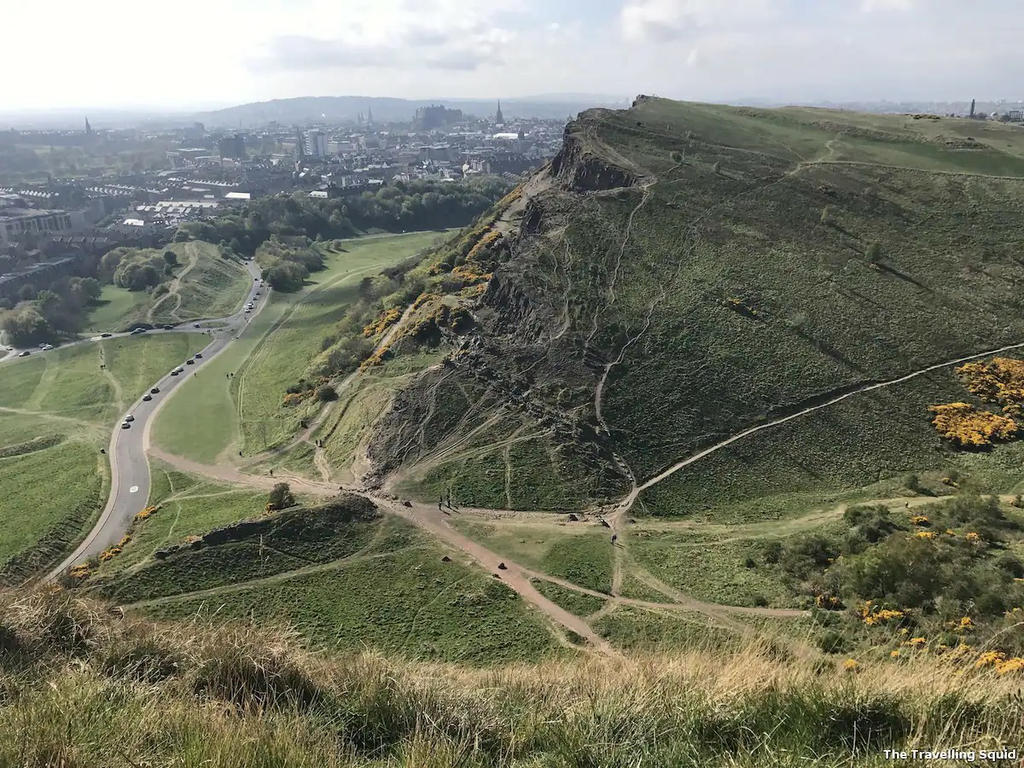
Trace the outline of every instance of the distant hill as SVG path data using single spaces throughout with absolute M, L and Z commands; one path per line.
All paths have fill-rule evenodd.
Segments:
M 439 105 L 460 109 L 466 114 L 477 117 L 493 116 L 497 107 L 497 98 L 490 100 L 447 99 L 411 100 L 395 98 L 350 96 L 329 96 L 325 97 L 304 97 L 255 102 L 197 114 L 195 118 L 209 127 L 252 127 L 275 121 L 285 124 L 301 124 L 324 121 L 335 122 L 355 120 L 361 114 L 365 116 L 372 110 L 374 120 L 380 122 L 397 122 L 411 120 L 416 110 L 422 106 Z M 598 106 L 615 107 L 624 106 L 624 100 L 613 97 L 572 94 L 500 100 L 503 113 L 508 119 L 516 117 L 550 119 L 571 117 L 583 110 Z

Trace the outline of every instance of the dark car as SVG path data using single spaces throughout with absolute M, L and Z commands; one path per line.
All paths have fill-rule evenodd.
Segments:
M 149 394 L 148 393 L 142 397 L 142 400 L 147 402 L 152 401 L 153 397 Z
M 171 377 L 172 376 L 178 376 L 180 372 L 176 369 L 175 369 L 170 372 Z
M 171 324 L 165 324 L 161 327 L 165 330 L 170 330 L 174 329 L 175 326 Z
M 30 355 L 31 354 L 29 350 L 25 350 L 18 354 L 19 357 L 26 357 Z
M 203 355 L 200 351 L 198 354 L 197 352 L 194 356 L 195 359 L 202 359 L 203 357 Z
M 160 391 L 159 387 L 155 387 L 150 390 L 150 394 L 158 394 Z
M 101 338 L 108 338 L 112 336 L 113 334 L 109 332 L 105 332 L 100 334 Z
M 129 429 L 132 425 L 128 422 L 126 421 L 121 423 L 121 429 Z
M 189 359 L 185 361 L 186 366 L 187 365 L 194 365 L 194 361 L 193 359 Z

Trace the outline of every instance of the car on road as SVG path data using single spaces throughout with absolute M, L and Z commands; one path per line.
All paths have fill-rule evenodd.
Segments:
M 142 400 L 147 402 L 152 401 L 153 398 L 152 395 L 147 393 L 142 398 Z
M 164 330 L 171 330 L 175 328 L 176 327 L 172 324 L 165 324 L 161 326 Z
M 177 370 L 179 369 L 175 369 L 170 372 L 171 377 L 172 376 L 178 376 L 181 371 Z
M 145 328 L 138 327 L 138 328 L 133 329 L 130 333 L 130 335 L 135 335 L 142 334 L 146 332 Z
M 109 332 L 104 332 L 100 334 L 101 339 L 102 338 L 110 338 L 113 334 Z
M 199 328 L 201 327 L 199 323 L 194 323 L 193 326 L 195 328 Z
M 134 415 L 128 414 L 124 419 L 125 422 L 133 422 L 135 419 Z
M 50 344 L 44 344 L 39 348 L 43 351 L 48 351 L 54 349 L 54 346 Z
M 158 394 L 160 391 L 159 387 L 154 387 L 150 389 L 150 394 Z
M 121 423 L 121 429 L 130 429 L 131 425 L 130 422 L 125 421 Z
M 195 359 L 201 359 L 203 358 L 203 354 L 201 352 L 197 352 L 194 356 Z
M 186 366 L 187 365 L 194 365 L 195 363 L 196 362 L 192 359 L 189 359 L 185 361 Z
M 26 357 L 30 355 L 31 354 L 29 350 L 23 350 L 23 351 L 19 353 L 18 357 Z

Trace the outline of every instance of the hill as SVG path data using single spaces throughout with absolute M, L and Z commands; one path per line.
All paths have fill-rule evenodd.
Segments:
M 421 287 L 418 310 L 388 357 L 427 347 L 449 351 L 444 366 L 426 369 L 393 400 L 394 408 L 378 422 L 367 451 L 380 478 L 402 466 L 402 486 L 428 498 L 440 487 L 453 487 L 464 502 L 493 507 L 508 494 L 487 477 L 491 466 L 510 467 L 512 506 L 562 508 L 610 502 L 719 440 L 871 385 L 921 372 L 897 388 L 883 388 L 753 438 L 712 457 L 714 479 L 701 467 L 670 474 L 639 496 L 646 510 L 661 514 L 683 514 L 772 494 L 845 489 L 961 460 L 935 436 L 926 407 L 961 392 L 951 370 L 925 368 L 1024 341 L 1017 284 L 1024 276 L 1014 221 L 1024 193 L 1024 134 L 1011 127 L 958 120 L 869 115 L 808 109 L 758 110 L 642 99 L 629 111 L 593 110 L 569 125 L 561 154 L 471 232 L 431 255 L 408 275 Z M 459 330 L 431 325 L 428 315 L 442 305 L 466 313 Z M 475 455 L 454 461 L 448 448 L 469 439 L 477 446 Z M 528 472 L 535 490 L 519 489 L 518 472 Z M 738 465 L 760 482 L 736 483 Z
M 441 105 L 454 109 L 461 109 L 466 115 L 479 118 L 494 116 L 497 100 L 442 99 L 432 100 L 412 100 L 396 98 L 349 96 L 327 96 L 280 99 L 239 105 L 197 114 L 195 118 L 211 126 L 237 127 L 241 125 L 254 126 L 274 121 L 300 124 L 336 121 L 355 121 L 359 115 L 365 116 L 371 112 L 377 122 L 410 122 L 419 107 Z M 560 95 L 521 98 L 501 99 L 503 113 L 510 118 L 560 119 L 597 105 L 617 105 L 620 100 L 605 96 Z
M 237 766 L 462 766 L 667 765 L 797 766 L 804 765 L 891 765 L 883 750 L 936 749 L 950 745 L 1007 765 L 1014 758 L 996 752 L 1019 736 L 1020 698 L 1016 683 L 987 670 L 909 661 L 894 670 L 888 665 L 828 665 L 786 656 L 764 642 L 733 650 L 707 648 L 681 653 L 611 660 L 598 659 L 510 665 L 479 672 L 451 665 L 402 662 L 373 653 L 310 653 L 286 629 L 260 629 L 233 621 L 213 628 L 198 620 L 180 627 L 123 617 L 102 603 L 52 591 L 0 597 L 0 763 L 23 766 L 149 764 Z
M 117 249 L 104 257 L 103 269 L 107 270 L 113 282 L 104 286 L 96 307 L 89 316 L 88 327 L 94 331 L 124 331 L 142 324 L 157 325 L 167 323 L 176 324 L 197 319 L 226 316 L 238 310 L 252 279 L 237 258 L 225 258 L 217 246 L 207 242 L 193 241 L 171 244 L 162 250 L 125 248 Z M 126 272 L 131 264 L 144 265 L 154 262 L 159 275 L 148 282 L 140 279 L 133 283 Z M 164 255 L 168 252 L 175 254 L 175 261 L 169 270 Z

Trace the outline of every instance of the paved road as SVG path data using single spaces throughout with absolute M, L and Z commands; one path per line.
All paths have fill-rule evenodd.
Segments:
M 254 280 L 246 300 L 255 304 L 253 312 L 246 314 L 244 308 L 229 317 L 184 324 L 173 330 L 152 331 L 148 333 L 195 332 L 196 326 L 211 333 L 211 342 L 201 351 L 202 357 L 189 366 L 182 362 L 185 371 L 178 376 L 166 375 L 150 385 L 161 389 L 149 403 L 139 399 L 127 411 L 135 417 L 129 429 L 120 429 L 120 418 L 114 430 L 107 450 L 111 468 L 111 487 L 106 506 L 93 528 L 75 551 L 46 576 L 46 580 L 53 580 L 69 567 L 101 552 L 119 541 L 130 524 L 133 517 L 147 505 L 150 488 L 150 471 L 143 444 L 146 428 L 164 400 L 173 390 L 226 348 L 246 325 L 265 305 L 270 293 L 269 288 L 258 288 L 259 268 L 253 261 L 246 265 Z M 91 342 L 100 337 L 95 337 L 74 344 Z M 257 289 L 262 295 L 256 298 Z

